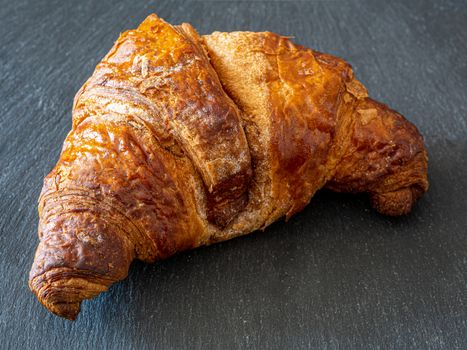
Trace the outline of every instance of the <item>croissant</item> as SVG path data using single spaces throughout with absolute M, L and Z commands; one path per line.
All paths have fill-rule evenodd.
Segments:
M 399 215 L 408 213 L 417 199 L 428 189 L 427 172 L 427 157 L 422 138 L 416 127 L 395 111 L 369 98 L 365 87 L 354 77 L 351 66 L 341 59 L 294 44 L 288 38 L 268 32 L 249 32 L 215 33 L 201 37 L 189 24 L 174 26 L 151 14 L 138 28 L 122 34 L 74 98 L 72 130 L 66 138 L 58 163 L 45 179 L 39 202 L 39 242 L 29 279 L 29 286 L 43 305 L 54 314 L 74 320 L 80 309 L 81 302 L 107 290 L 110 285 L 125 278 L 133 258 L 148 262 L 167 258 L 178 252 L 230 239 L 265 227 L 282 217 L 288 218 L 304 208 L 317 190 L 324 187 L 335 191 L 368 193 L 373 207 L 382 214 Z

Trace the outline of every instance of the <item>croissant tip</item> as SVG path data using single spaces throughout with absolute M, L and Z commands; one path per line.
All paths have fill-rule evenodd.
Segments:
M 30 288 L 44 307 L 54 314 L 69 320 L 75 320 L 79 313 L 82 300 L 93 298 L 100 293 L 106 291 L 110 282 L 106 280 L 91 279 L 82 272 L 65 268 L 54 269 L 34 277 L 30 279 L 29 284 Z
M 80 304 L 79 302 L 73 303 L 64 303 L 48 304 L 44 303 L 41 301 L 42 304 L 50 311 L 56 315 L 71 321 L 75 321 L 80 311 Z
M 383 193 L 375 193 L 371 194 L 371 202 L 373 207 L 381 214 L 389 216 L 397 216 L 406 215 L 410 213 L 416 201 L 426 190 L 416 185 L 391 192 Z
M 49 311 L 58 316 L 72 321 L 76 320 L 77 317 L 80 311 L 80 306 L 81 302 L 77 301 L 74 302 L 58 301 L 47 296 L 48 294 L 44 293 L 37 293 L 33 286 L 29 283 L 30 288 L 37 298 L 42 305 Z M 39 295 L 43 294 L 45 295 Z

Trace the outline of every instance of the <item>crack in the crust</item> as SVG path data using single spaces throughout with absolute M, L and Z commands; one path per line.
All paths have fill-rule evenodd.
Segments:
M 216 76 L 220 84 L 221 88 L 223 92 L 240 112 L 240 117 L 241 121 L 240 125 L 246 137 L 247 134 L 243 123 L 247 123 L 254 124 L 254 128 L 258 131 L 258 125 L 250 118 L 246 118 L 247 113 L 236 100 L 234 96 L 230 93 L 222 79 L 218 73 L 215 67 L 211 62 L 212 58 L 211 59 L 210 51 L 205 47 L 204 38 L 201 37 L 201 44 L 208 60 L 208 64 L 212 69 Z M 248 195 L 248 202 L 244 210 L 238 213 L 237 216 L 245 212 L 249 205 L 253 201 L 252 196 L 252 190 L 255 186 L 251 184 L 258 184 L 256 175 L 257 167 L 253 166 L 251 167 L 252 173 L 251 179 L 247 189 Z M 267 212 L 267 216 L 265 220 L 261 222 L 257 229 L 264 230 L 268 225 L 268 219 L 271 214 L 276 208 L 276 206 L 274 206 Z M 245 137 L 249 153 L 250 151 L 250 158 L 253 159 L 251 152 L 252 146 L 251 146 L 249 138 Z M 232 220 L 228 226 L 224 228 L 225 230 L 229 229 L 236 220 Z M 236 237 L 236 236 L 245 234 L 248 232 L 244 232 L 231 237 Z

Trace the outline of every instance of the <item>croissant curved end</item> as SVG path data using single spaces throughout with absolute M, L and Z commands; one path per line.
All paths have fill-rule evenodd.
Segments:
M 86 299 L 90 299 L 107 290 L 112 281 L 96 278 L 90 279 L 84 271 L 78 271 L 68 268 L 57 268 L 30 279 L 29 286 L 43 306 L 53 313 L 61 317 L 71 320 L 75 320 L 80 311 L 81 302 Z
M 412 167 L 417 178 L 415 181 L 414 179 L 412 183 L 413 184 L 390 191 L 379 193 L 375 192 L 370 194 L 370 199 L 372 207 L 377 210 L 381 214 L 391 216 L 397 216 L 409 214 L 417 201 L 424 193 L 428 191 L 429 186 L 427 173 L 428 161 L 428 156 L 425 150 L 413 158 L 416 165 Z M 406 177 L 410 180 L 410 175 Z
M 405 215 L 411 212 L 412 208 L 416 202 L 418 198 L 422 195 L 424 191 L 417 186 L 412 186 L 400 189 L 392 192 L 382 193 L 381 194 L 375 193 L 370 195 L 372 207 L 376 209 L 380 214 L 391 216 L 396 216 Z

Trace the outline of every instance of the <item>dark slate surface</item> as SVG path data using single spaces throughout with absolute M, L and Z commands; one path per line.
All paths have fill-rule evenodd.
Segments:
M 324 349 L 467 349 L 467 13 L 467 2 L 385 1 L 236 2 L 210 1 L 176 2 L 114 1 L 0 1 L 0 252 L 0 322 L 1 348 L 64 349 L 68 348 L 149 349 L 253 348 L 274 349 L 315 348 Z M 424 133 L 430 156 L 431 188 L 410 216 L 396 219 L 382 217 L 371 210 L 365 197 L 320 192 L 306 209 L 287 223 L 278 222 L 264 232 L 183 254 L 156 265 L 133 264 L 129 278 L 91 302 L 84 303 L 79 319 L 73 323 L 48 314 L 28 290 L 27 277 L 37 242 L 37 200 L 43 178 L 56 162 L 63 141 L 71 125 L 71 99 L 122 30 L 134 27 L 152 11 L 173 23 L 190 22 L 203 34 L 216 30 L 268 30 L 295 37 L 299 43 L 346 58 L 373 95 L 407 116 Z

